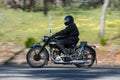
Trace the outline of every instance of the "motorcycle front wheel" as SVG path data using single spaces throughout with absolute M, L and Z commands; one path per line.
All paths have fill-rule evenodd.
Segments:
M 44 66 L 48 61 L 48 55 L 46 50 L 44 50 L 39 54 L 38 54 L 42 47 L 33 47 L 35 48 L 31 48 L 28 52 L 26 56 L 27 63 L 32 67 L 35 68 L 39 68 Z

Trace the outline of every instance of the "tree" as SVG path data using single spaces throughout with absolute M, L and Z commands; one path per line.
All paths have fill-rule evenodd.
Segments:
M 116 10 L 120 10 L 120 0 L 110 0 L 110 6 L 113 10 L 118 9 Z
M 32 10 L 33 11 L 35 7 L 35 0 L 30 0 L 30 5 L 29 6 L 30 10 Z
M 100 26 L 99 36 L 102 37 L 103 37 L 104 33 L 104 29 L 106 17 L 106 14 L 109 3 L 109 0 L 105 0 L 104 3 L 102 10 L 102 13 Z
M 48 4 L 49 0 L 45 0 L 43 1 L 44 5 L 44 14 L 47 15 L 48 9 Z
M 63 7 L 70 6 L 71 6 L 71 4 L 72 0 L 62 0 Z

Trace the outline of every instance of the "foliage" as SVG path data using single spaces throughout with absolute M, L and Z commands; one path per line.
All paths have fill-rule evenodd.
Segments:
M 32 44 L 36 42 L 37 41 L 33 38 L 28 38 L 26 42 L 25 40 L 25 44 L 26 48 L 29 48 Z
M 87 8 L 91 6 L 92 2 L 92 0 L 80 0 L 80 7 L 86 7 Z
M 4 6 L 1 2 L 0 5 L 0 7 L 3 8 L 5 7 L 5 4 Z
M 104 46 L 105 45 L 107 44 L 107 38 L 106 40 L 103 36 L 100 40 L 100 44 Z
M 80 7 L 88 9 L 91 7 L 97 8 L 98 5 L 102 5 L 101 4 L 103 0 L 79 0 L 81 1 L 77 0 L 2 0 L 2 2 L 0 2 L 1 3 L 6 5 L 7 6 L 11 7 L 12 8 L 16 8 L 14 9 L 18 8 L 26 11 L 44 11 L 44 6 L 46 5 L 48 6 L 46 6 L 47 8 L 47 9 L 51 10 L 62 7 L 62 8 L 69 7 L 71 8 L 75 6 L 78 7 L 80 4 Z M 47 4 L 42 3 L 44 2 L 48 3 Z
M 110 5 L 113 11 L 114 10 L 120 10 L 120 0 L 110 0 Z
M 92 7 L 96 8 L 100 5 L 103 4 L 103 0 L 80 0 L 80 6 L 78 7 L 88 9 Z

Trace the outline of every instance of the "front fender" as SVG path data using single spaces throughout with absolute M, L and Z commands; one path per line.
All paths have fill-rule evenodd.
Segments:
M 42 45 L 41 47 L 40 43 L 36 43 L 32 44 L 30 48 L 40 47 L 41 49 Z M 47 55 L 47 58 L 49 62 L 49 53 L 47 49 L 46 48 L 44 49 Z
M 35 43 L 31 45 L 30 48 L 39 47 L 41 47 L 40 43 Z

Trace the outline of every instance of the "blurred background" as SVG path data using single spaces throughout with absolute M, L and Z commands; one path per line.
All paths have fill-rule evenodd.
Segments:
M 80 41 L 88 41 L 88 44 L 97 46 L 96 47 L 95 49 L 97 53 L 98 62 L 98 66 L 120 66 L 120 1 L 118 0 L 109 0 L 109 2 L 107 8 L 106 14 L 102 15 L 103 9 L 104 11 L 104 6 L 105 0 L 0 0 L 0 63 L 1 65 L 12 64 L 26 64 L 26 59 L 25 57 L 30 45 L 35 42 L 39 42 L 42 43 L 41 38 L 41 37 L 45 35 L 50 36 L 50 30 L 52 30 L 53 34 L 65 28 L 65 26 L 63 22 L 66 15 L 70 15 L 74 16 L 75 20 L 75 22 L 77 25 L 80 32 Z M 104 24 L 103 28 L 102 35 L 100 35 L 101 25 L 102 19 L 100 19 L 104 16 L 105 16 Z

